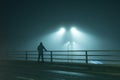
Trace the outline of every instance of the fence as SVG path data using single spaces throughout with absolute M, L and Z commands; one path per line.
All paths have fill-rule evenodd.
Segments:
M 120 50 L 48 50 L 50 51 L 45 51 L 44 54 L 44 60 L 47 62 L 64 62 L 77 63 L 94 64 L 120 64 Z M 27 61 L 32 60 L 37 61 L 38 56 L 38 52 L 36 51 L 9 51 L 8 54 L 8 59 L 11 60 L 11 59 L 14 60 L 25 60 Z

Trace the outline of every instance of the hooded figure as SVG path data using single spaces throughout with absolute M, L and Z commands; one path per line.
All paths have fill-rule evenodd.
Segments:
M 43 53 L 44 49 L 46 52 L 47 50 L 43 45 L 41 41 L 38 47 L 37 46 L 38 54 L 38 63 L 40 60 L 40 56 L 41 58 L 41 62 L 44 62 Z

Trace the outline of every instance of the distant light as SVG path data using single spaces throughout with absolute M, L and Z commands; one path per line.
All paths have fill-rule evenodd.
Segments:
M 73 28 L 72 26 L 71 31 L 73 33 L 77 32 L 77 30 L 74 26 Z
M 70 41 L 69 40 L 66 44 L 66 46 L 70 45 Z
M 60 31 L 59 29 L 58 34 L 64 34 L 66 30 L 64 29 L 66 28 L 60 28 Z
M 60 30 L 61 32 L 65 32 L 65 28 L 61 28 Z
M 70 31 L 71 31 L 72 34 L 76 35 L 80 32 L 74 27 L 72 27 Z
M 68 50 L 74 50 L 79 48 L 78 44 L 79 46 L 79 44 L 74 41 L 67 41 L 64 45 L 64 47 Z
M 76 45 L 76 42 L 72 42 L 73 45 Z
M 82 37 L 84 35 L 81 35 L 81 33 L 77 28 L 73 27 L 72 27 L 70 30 L 71 35 L 74 40 L 78 40 L 77 39 Z

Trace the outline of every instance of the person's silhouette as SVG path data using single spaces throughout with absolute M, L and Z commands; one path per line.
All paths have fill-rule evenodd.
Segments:
M 41 62 L 44 62 L 43 52 L 44 50 L 47 51 L 47 50 L 43 45 L 41 41 L 38 47 L 37 46 L 38 52 L 38 63 L 40 60 L 40 56 L 41 58 Z

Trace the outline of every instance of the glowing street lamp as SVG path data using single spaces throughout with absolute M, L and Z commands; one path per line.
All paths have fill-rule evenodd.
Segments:
M 70 30 L 73 35 L 78 35 L 79 33 L 79 31 L 74 27 L 72 27 L 71 30 Z
M 60 34 L 66 33 L 64 32 L 66 31 L 65 28 L 61 28 L 59 31 Z
M 63 35 L 65 32 L 66 31 L 65 28 L 60 28 L 60 30 L 56 33 L 59 35 Z

